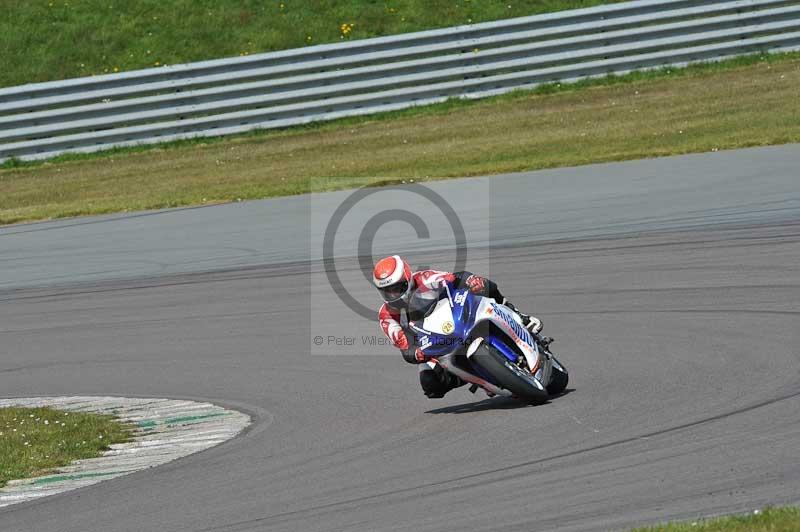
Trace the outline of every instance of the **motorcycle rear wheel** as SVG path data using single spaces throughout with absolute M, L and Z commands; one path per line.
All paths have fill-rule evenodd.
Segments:
M 470 358 L 471 361 L 492 375 L 501 387 L 511 392 L 518 398 L 533 404 L 541 404 L 547 401 L 549 395 L 546 390 L 539 388 L 535 383 L 535 378 L 511 362 L 491 345 L 483 343 Z
M 553 357 L 558 365 L 564 368 L 564 372 L 553 364 L 551 379 L 546 388 L 548 392 L 551 396 L 561 395 L 567 387 L 569 380 L 569 375 L 567 369 L 558 360 Z

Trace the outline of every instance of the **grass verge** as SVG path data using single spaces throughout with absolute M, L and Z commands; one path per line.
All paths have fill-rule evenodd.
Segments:
M 499 173 L 800 141 L 800 53 L 741 58 L 723 63 L 613 77 L 570 85 L 553 85 L 474 102 L 451 101 L 444 104 L 279 131 L 263 131 L 233 138 L 187 141 L 155 147 L 124 149 L 98 155 L 67 155 L 45 163 L 9 163 L 0 173 L 0 223 L 202 204 L 384 184 L 412 178 L 419 180 Z
M 25 1 L 5 0 L 0 24 L 3 52 L 0 56 L 0 87 L 83 76 L 270 51 L 501 19 L 596 5 L 620 0 L 395 0 L 377 2 L 373 0 L 218 0 L 214 1 L 180 0 L 139 0 L 132 2 L 125 0 L 55 0 Z
M 111 416 L 77 412 L 66 412 L 48 408 L 0 408 L 0 488 L 10 480 L 26 478 L 41 475 L 77 460 L 100 456 L 111 444 L 130 441 L 132 435 L 131 428 L 117 421 Z
M 634 532 L 775 532 L 792 532 L 800 530 L 800 508 L 790 507 L 783 508 L 767 508 L 749 515 L 741 516 L 735 516 L 690 522 L 663 524 L 651 527 L 635 529 Z

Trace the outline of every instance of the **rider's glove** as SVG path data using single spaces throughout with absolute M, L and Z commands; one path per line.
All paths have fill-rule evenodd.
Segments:
M 472 293 L 482 293 L 485 288 L 485 278 L 472 274 L 466 279 L 466 283 Z
M 405 350 L 401 350 L 404 359 L 408 362 L 413 364 L 417 364 L 422 363 L 426 361 L 426 357 L 424 353 L 420 348 L 413 346 Z

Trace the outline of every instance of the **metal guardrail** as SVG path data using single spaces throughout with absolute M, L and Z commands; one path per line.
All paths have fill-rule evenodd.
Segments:
M 0 89 L 0 162 L 12 157 L 28 160 L 48 158 L 65 152 L 92 152 L 112 147 L 155 143 L 200 136 L 217 136 L 393 110 L 439 102 L 453 97 L 478 98 L 556 81 L 566 81 L 706 61 L 714 61 L 748 53 L 800 50 L 800 0 L 638 0 L 584 9 L 379 38 L 100 76 L 26 85 Z

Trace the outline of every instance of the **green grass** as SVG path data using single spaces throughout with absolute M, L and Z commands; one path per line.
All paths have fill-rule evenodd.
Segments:
M 112 444 L 130 441 L 132 428 L 118 422 L 111 416 L 77 412 L 66 412 L 48 408 L 0 408 L 0 487 L 4 486 L 9 480 L 27 478 L 44 474 L 77 460 L 99 456 Z
M 758 511 L 748 515 L 727 517 L 689 522 L 664 524 L 651 527 L 635 529 L 634 532 L 795 532 L 800 530 L 800 508 L 788 507 L 784 508 L 767 508 L 762 511 Z
M 163 65 L 264 52 L 311 45 L 402 33 L 434 28 L 487 21 L 608 3 L 615 0 L 271 0 L 136 0 L 0 0 L 0 49 L 0 87 L 26 83 L 102 74 Z
M 795 142 L 800 141 L 800 54 L 742 58 L 730 62 L 567 85 L 553 86 L 475 102 L 450 101 L 445 104 L 376 116 L 355 118 L 279 131 L 265 131 L 233 138 L 196 140 L 155 147 L 117 150 L 101 155 L 70 155 L 43 163 L 14 163 L 0 170 L 0 223 L 204 204 L 385 184 L 409 179 L 424 180 L 519 171 L 620 160 Z

